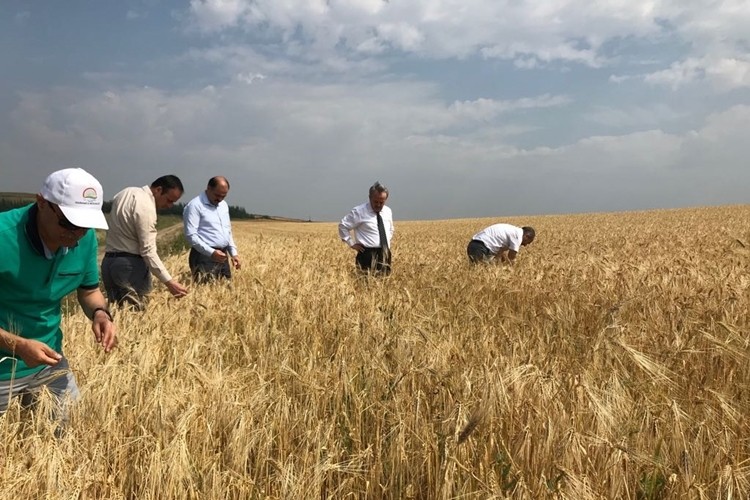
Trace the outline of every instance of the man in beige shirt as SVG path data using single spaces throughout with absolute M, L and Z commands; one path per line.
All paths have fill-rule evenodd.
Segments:
M 167 175 L 158 178 L 149 186 L 127 188 L 119 192 L 113 199 L 109 223 L 110 228 L 106 237 L 104 258 L 101 265 L 103 281 L 110 303 L 127 304 L 138 310 L 144 309 L 146 296 L 151 290 L 151 272 L 169 289 L 173 296 L 179 298 L 188 294 L 188 289 L 171 277 L 157 253 L 156 238 L 157 209 L 170 208 L 182 195 L 184 191 L 183 186 L 179 178 L 173 175 Z

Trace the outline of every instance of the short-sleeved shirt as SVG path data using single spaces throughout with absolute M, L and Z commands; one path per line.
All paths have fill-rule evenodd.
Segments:
M 97 262 L 97 242 L 94 230 L 88 230 L 75 247 L 62 247 L 50 258 L 46 258 L 44 247 L 39 236 L 36 222 L 37 204 L 1 213 L 0 214 L 0 328 L 20 337 L 39 341 L 62 354 L 61 302 L 64 297 L 79 288 L 92 289 L 99 287 L 99 278 Z M 0 381 L 31 375 L 43 369 L 46 365 L 30 368 L 19 358 L 12 359 L 12 353 L 0 349 L 0 359 L 8 358 L 0 362 Z
M 523 228 L 503 223 L 499 223 L 488 227 L 473 236 L 472 239 L 482 241 L 494 255 L 502 250 L 507 249 L 517 252 L 519 251 L 523 238 Z

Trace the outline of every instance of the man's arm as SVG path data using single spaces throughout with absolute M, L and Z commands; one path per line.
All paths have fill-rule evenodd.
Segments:
M 513 264 L 516 258 L 518 252 L 516 251 L 505 248 L 503 248 L 495 255 L 495 259 L 502 263 Z
M 187 295 L 188 289 L 182 285 L 170 275 L 157 253 L 156 240 L 157 233 L 156 226 L 156 219 L 151 214 L 137 213 L 135 215 L 137 234 L 139 244 L 140 254 L 153 274 L 162 282 L 163 282 L 173 296 L 179 298 Z
M 353 243 L 353 240 L 351 236 L 350 231 L 356 227 L 358 223 L 355 210 L 353 210 L 342 219 L 338 227 L 338 232 L 340 239 L 346 243 L 351 248 L 359 252 L 365 249 L 360 243 Z
M 0 328 L 0 349 L 13 355 L 23 360 L 28 367 L 34 367 L 43 364 L 52 366 L 56 365 L 62 356 L 45 344 L 36 340 L 28 339 L 19 336 Z
M 234 241 L 231 220 L 229 216 L 228 204 L 226 210 L 226 217 L 229 222 L 228 227 L 229 253 L 231 260 L 233 264 L 236 269 L 241 269 L 241 262 L 239 257 L 238 250 Z M 222 202 L 225 204 L 227 202 Z
M 86 316 L 92 320 L 92 330 L 96 339 L 97 343 L 101 344 L 105 352 L 109 352 L 117 345 L 116 328 L 111 318 L 111 315 L 108 310 L 106 300 L 98 288 L 90 289 L 79 288 L 77 291 L 77 298 Z
M 198 233 L 201 216 L 198 206 L 194 203 L 188 203 L 185 208 L 183 214 L 183 224 L 185 237 L 189 245 L 197 251 L 206 256 L 210 256 L 214 253 L 214 249 L 203 240 Z

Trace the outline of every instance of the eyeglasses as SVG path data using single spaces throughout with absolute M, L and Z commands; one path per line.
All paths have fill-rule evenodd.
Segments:
M 88 229 L 75 225 L 68 220 L 59 208 L 58 206 L 52 203 L 49 203 L 56 215 L 58 219 L 58 223 L 60 227 L 69 231 L 84 231 Z M 57 207 L 57 209 L 54 208 Z

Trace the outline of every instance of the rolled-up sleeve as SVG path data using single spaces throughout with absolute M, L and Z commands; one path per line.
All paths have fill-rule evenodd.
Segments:
M 136 212 L 134 219 L 135 227 L 139 243 L 139 252 L 155 277 L 163 283 L 173 280 L 170 274 L 158 255 L 157 250 L 157 233 L 156 224 L 157 218 L 155 209 L 151 210 L 140 210 Z
M 352 245 L 352 238 L 350 232 L 353 229 L 357 226 L 357 220 L 356 211 L 352 210 L 342 219 L 338 227 L 339 238 L 350 246 Z

